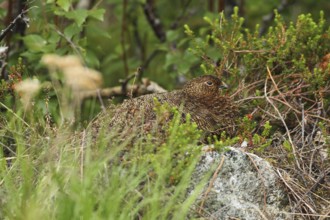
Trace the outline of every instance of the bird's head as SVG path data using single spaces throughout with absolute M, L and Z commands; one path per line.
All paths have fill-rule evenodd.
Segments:
M 221 89 L 228 88 L 228 86 L 218 78 L 214 76 L 210 75 L 204 75 L 191 80 L 184 85 L 183 90 L 186 94 L 192 97 L 199 99 L 212 99 L 210 98 L 215 97 L 220 94 L 219 93 Z

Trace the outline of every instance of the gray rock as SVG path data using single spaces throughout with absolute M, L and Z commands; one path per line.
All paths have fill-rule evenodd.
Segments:
M 205 152 L 192 178 L 194 186 L 200 181 L 205 174 L 211 171 L 212 174 L 208 183 L 203 190 L 196 203 L 195 210 L 198 211 L 190 216 L 196 217 L 205 217 L 208 219 L 239 219 L 244 220 L 275 219 L 277 220 L 288 219 L 290 217 L 283 213 L 288 210 L 288 199 L 273 168 L 268 162 L 253 154 L 243 152 L 243 151 L 231 147 L 224 153 L 220 154 L 216 152 Z M 218 168 L 218 175 L 214 175 Z M 220 165 L 223 159 L 223 166 Z

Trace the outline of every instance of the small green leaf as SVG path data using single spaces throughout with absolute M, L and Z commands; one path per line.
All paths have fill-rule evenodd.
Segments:
M 87 65 L 93 67 L 98 67 L 100 66 L 100 62 L 96 55 L 93 51 L 89 50 L 86 53 L 85 57 Z
M 104 17 L 105 9 L 94 9 L 89 11 L 89 16 L 94 18 L 100 21 L 103 21 Z
M 168 42 L 171 42 L 177 40 L 179 38 L 180 34 L 178 31 L 170 30 L 166 32 L 166 40 L 167 38 Z
M 181 55 L 177 52 L 170 52 L 172 53 L 167 53 L 165 57 L 165 63 L 164 67 L 165 69 L 169 67 L 178 63 L 178 59 L 179 60 L 181 59 Z
M 20 56 L 25 58 L 30 62 L 34 62 L 38 63 L 39 60 L 40 62 L 40 53 L 34 53 L 30 51 L 26 51 L 22 53 L 21 52 Z
M 66 28 L 65 27 L 64 34 L 68 39 L 72 39 L 73 36 L 79 34 L 81 32 L 81 28 L 78 27 L 77 24 L 74 23 L 70 25 Z
M 177 69 L 180 74 L 186 74 L 189 70 L 191 66 L 190 67 L 190 63 L 184 60 L 182 62 L 178 62 Z
M 47 39 L 47 43 L 50 44 L 52 44 L 57 45 L 60 40 L 61 40 L 61 36 L 56 32 L 53 32 L 49 33 L 49 35 Z
M 180 62 L 176 61 L 177 69 L 178 67 L 178 72 L 181 74 L 186 74 L 190 69 L 193 65 L 197 64 L 198 60 L 199 59 L 190 52 L 188 51 L 185 51 L 183 55 L 181 54 L 178 55 L 182 57 L 177 59 L 180 60 L 178 59 L 182 60 Z
M 86 19 L 88 16 L 88 11 L 83 9 L 79 9 L 77 10 L 71 11 L 64 14 L 64 16 L 75 21 L 78 26 L 78 27 L 82 25 L 86 20 Z
M 28 35 L 23 38 L 23 41 L 26 46 L 30 51 L 35 52 L 40 52 L 44 51 L 44 49 L 47 43 L 48 42 L 39 35 L 30 34 L 32 35 Z
M 185 33 L 189 36 L 193 36 L 194 34 L 194 33 L 187 24 L 184 25 Z
M 283 143 L 283 147 L 286 151 L 291 153 L 292 151 L 292 146 L 289 141 L 285 140 Z
M 65 11 L 67 12 L 69 9 L 71 5 L 71 0 L 57 0 L 57 4 Z
M 254 134 L 253 137 L 253 144 L 255 145 L 259 145 L 261 142 L 261 138 L 258 134 Z

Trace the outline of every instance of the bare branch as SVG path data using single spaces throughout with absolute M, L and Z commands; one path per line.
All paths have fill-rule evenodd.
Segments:
M 225 156 L 223 155 L 219 164 L 216 170 L 213 174 L 212 179 L 211 179 L 208 187 L 206 191 L 203 196 L 203 198 L 200 205 L 198 213 L 200 214 L 202 213 L 205 201 L 212 188 L 215 181 L 218 176 L 219 173 L 223 165 L 225 160 Z
M 184 5 L 183 9 L 181 10 L 181 14 L 177 17 L 170 27 L 172 28 L 170 29 L 176 29 L 178 26 L 180 21 L 182 20 L 185 15 L 189 5 L 190 5 L 191 1 L 192 0 L 187 0 L 187 1 Z
M 271 22 L 274 18 L 275 17 L 275 13 L 273 9 L 272 12 L 264 16 L 263 15 L 262 24 L 259 32 L 259 36 L 262 36 L 267 30 Z M 282 0 L 280 4 L 276 9 L 279 12 L 281 12 L 291 4 L 292 4 L 296 1 L 294 0 Z
M 225 7 L 225 0 L 218 0 L 218 11 L 219 13 L 223 11 L 224 11 Z
M 25 14 L 30 10 L 28 9 L 24 10 L 22 10 L 20 14 L 3 30 L 1 31 L 0 36 L 0 42 L 4 39 L 9 32 L 21 21 L 25 22 L 26 23 L 28 22 L 27 17 L 26 19 Z
M 134 94 L 135 96 L 139 96 L 152 93 L 157 93 L 166 92 L 166 90 L 160 86 L 155 82 L 148 80 L 150 79 L 143 78 L 142 80 L 142 84 L 132 85 L 127 85 L 126 87 L 126 91 L 131 91 L 131 94 Z M 81 93 L 80 96 L 83 99 L 94 97 L 110 98 L 113 97 L 128 96 L 126 95 L 128 94 L 123 92 L 122 86 L 115 86 L 115 87 L 100 89 L 102 90 L 86 91 Z
M 145 15 L 150 25 L 158 39 L 162 42 L 164 42 L 166 41 L 166 37 L 164 29 L 161 21 L 157 15 L 155 6 L 154 5 L 154 0 L 147 0 L 145 4 L 143 4 L 143 7 Z
M 317 212 L 301 197 L 298 192 L 297 192 L 292 188 L 292 184 L 287 182 L 279 170 L 280 169 L 276 169 L 276 171 L 278 175 L 282 181 L 295 197 L 296 197 L 300 200 L 304 202 L 307 208 L 314 214 Z
M 127 14 L 127 0 L 124 0 L 123 3 L 123 12 L 122 17 L 121 34 L 121 45 L 123 57 L 124 69 L 126 77 L 129 73 L 128 61 L 127 59 L 126 48 L 125 35 L 127 31 L 127 24 L 126 20 Z
M 132 79 L 134 79 L 134 80 L 140 76 L 142 72 L 142 68 L 140 67 L 138 67 L 135 73 L 132 74 L 127 77 L 126 79 L 120 80 L 119 81 L 122 85 L 122 92 L 123 94 L 127 94 L 127 86 L 128 82 Z M 132 99 L 133 94 L 133 90 L 131 90 L 130 96 Z M 134 86 L 134 81 L 133 84 Z
M 271 101 L 267 95 L 267 86 L 268 76 L 265 81 L 264 92 L 266 100 L 270 103 L 278 115 L 282 122 L 284 127 L 285 127 L 288 137 L 290 144 L 292 148 L 292 152 L 294 156 L 296 164 L 299 169 L 301 169 L 300 166 L 297 155 L 296 151 L 296 147 L 293 142 L 291 137 L 290 132 L 286 123 L 281 113 L 277 107 L 275 105 L 272 100 Z M 274 85 L 277 89 L 278 90 L 277 86 L 272 76 L 268 66 L 267 65 L 267 69 L 268 75 L 271 79 Z M 279 91 L 278 91 L 279 93 L 281 92 Z

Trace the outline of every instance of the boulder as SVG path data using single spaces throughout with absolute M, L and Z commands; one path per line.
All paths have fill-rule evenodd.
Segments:
M 192 178 L 193 186 L 189 192 L 192 193 L 196 185 L 208 172 L 212 172 L 209 180 L 202 193 L 197 200 L 194 211 L 190 216 L 197 217 L 203 217 L 209 219 L 245 219 L 250 220 L 269 219 L 280 220 L 289 218 L 286 213 L 289 209 L 287 195 L 273 167 L 265 160 L 253 154 L 244 152 L 238 149 L 230 147 L 224 153 L 220 153 L 213 151 L 204 153 L 201 160 L 198 165 Z

